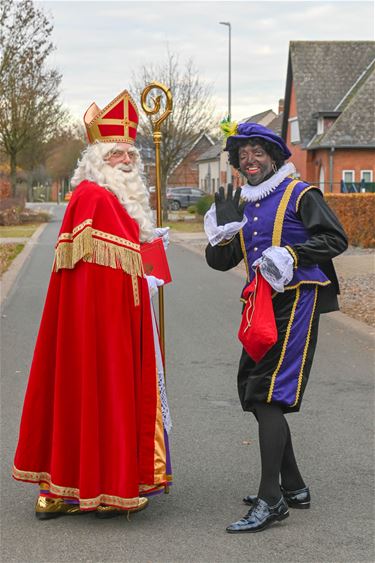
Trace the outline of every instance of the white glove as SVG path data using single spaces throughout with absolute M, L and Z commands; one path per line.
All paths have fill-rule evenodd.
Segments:
M 159 227 L 161 228 L 156 228 L 154 229 L 154 233 L 156 238 L 162 238 L 162 239 L 165 251 L 166 250 L 169 244 L 169 227 L 164 227 L 166 228 Z
M 158 287 L 163 286 L 165 282 L 161 279 L 151 275 L 145 275 L 146 279 L 147 279 L 150 296 L 152 297 L 158 293 Z
M 258 265 L 262 275 L 275 291 L 280 292 L 284 292 L 284 287 L 293 279 L 293 270 L 294 262 L 292 257 L 286 248 L 274 246 L 271 246 L 264 251 L 259 259 L 255 260 L 251 267 L 255 270 Z

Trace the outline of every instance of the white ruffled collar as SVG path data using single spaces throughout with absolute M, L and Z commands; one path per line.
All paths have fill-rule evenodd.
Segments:
M 291 163 L 287 163 L 282 166 L 277 172 L 265 181 L 256 186 L 252 186 L 246 183 L 242 188 L 241 193 L 241 198 L 246 201 L 250 202 L 254 202 L 264 198 L 277 188 L 278 185 L 288 176 L 296 172 L 295 166 Z

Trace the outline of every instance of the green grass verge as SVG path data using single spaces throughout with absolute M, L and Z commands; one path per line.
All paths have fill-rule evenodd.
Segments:
M 174 221 L 170 221 L 166 223 L 162 226 L 168 226 L 172 230 L 174 230 L 180 232 L 204 232 L 203 223 L 202 221 L 180 221 L 172 222 Z
M 0 226 L 0 238 L 2 237 L 4 238 L 31 237 L 32 235 L 40 225 L 40 223 L 31 223 L 27 224 L 8 226 Z
M 25 245 L 17 243 L 10 243 L 8 244 L 0 244 L 0 277 L 7 270 L 12 262 L 16 257 L 23 249 Z

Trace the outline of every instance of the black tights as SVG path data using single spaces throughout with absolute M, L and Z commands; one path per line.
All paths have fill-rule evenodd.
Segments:
M 254 412 L 259 424 L 259 439 L 261 459 L 261 480 L 258 493 L 258 496 L 271 505 L 276 504 L 280 498 L 280 474 L 281 476 L 281 485 L 287 490 L 296 490 L 306 487 L 298 468 L 293 449 L 289 426 L 279 405 L 273 404 L 257 403 L 254 408 Z

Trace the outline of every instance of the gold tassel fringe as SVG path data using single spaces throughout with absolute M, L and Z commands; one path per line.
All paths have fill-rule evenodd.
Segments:
M 126 273 L 132 275 L 143 276 L 143 267 L 140 253 L 125 247 L 103 240 L 93 237 L 93 228 L 87 227 L 70 240 L 65 242 L 63 239 L 59 242 L 55 252 L 54 271 L 58 271 L 63 268 L 73 269 L 80 260 L 116 269 L 121 269 Z

